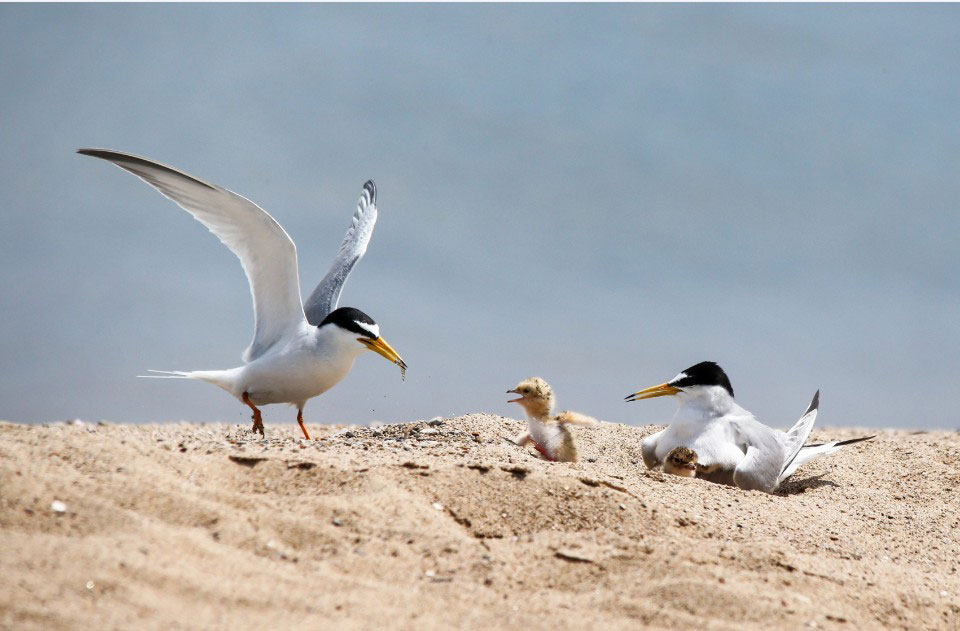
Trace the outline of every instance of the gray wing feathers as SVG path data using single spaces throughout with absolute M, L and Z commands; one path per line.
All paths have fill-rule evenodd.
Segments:
M 777 487 L 777 476 L 781 462 L 782 450 L 770 450 L 750 445 L 747 449 L 746 455 L 734 471 L 733 476 L 734 485 L 744 490 L 758 490 L 770 493 Z
M 376 187 L 371 179 L 365 183 L 351 224 L 342 242 L 331 268 L 306 301 L 304 309 L 309 324 L 318 325 L 331 312 L 337 308 L 343 287 L 352 269 L 365 253 L 377 219 L 378 213 L 376 205 Z
M 736 486 L 744 489 L 771 492 L 776 488 L 780 471 L 784 461 L 784 447 L 776 431 L 751 418 L 734 423 L 734 427 L 745 455 L 733 472 L 733 481 Z
M 78 153 L 104 159 L 137 176 L 183 208 L 215 234 L 240 260 L 248 280 L 254 304 L 256 334 L 242 357 L 246 362 L 256 359 L 286 334 L 301 324 L 304 318 L 299 289 L 296 249 L 294 243 L 280 225 L 267 213 L 251 201 L 237 194 L 167 166 L 133 155 L 103 149 L 80 149 Z

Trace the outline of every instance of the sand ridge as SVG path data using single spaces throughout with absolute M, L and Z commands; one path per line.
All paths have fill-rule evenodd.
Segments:
M 958 628 L 960 621 L 960 519 L 956 500 L 960 477 L 960 433 L 883 431 L 873 440 L 806 465 L 773 496 L 645 470 L 639 455 L 640 439 L 660 428 L 605 424 L 595 429 L 574 429 L 583 461 L 551 464 L 505 440 L 523 429 L 521 421 L 488 414 L 474 415 L 377 427 L 311 427 L 323 440 L 303 441 L 296 426 L 267 425 L 267 440 L 256 439 L 242 427 L 212 424 L 34 426 L 0 423 L 0 626 L 5 629 L 56 628 L 371 628 L 675 628 L 694 625 L 711 629 L 826 628 Z M 864 431 L 821 428 L 813 439 L 853 438 Z

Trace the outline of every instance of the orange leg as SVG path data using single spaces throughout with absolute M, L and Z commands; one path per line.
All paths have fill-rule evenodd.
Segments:
M 306 440 L 310 440 L 310 437 L 305 426 L 303 419 L 302 412 L 303 412 L 302 408 L 298 408 L 297 421 L 303 433 Z
M 252 431 L 259 432 L 261 436 L 264 436 L 264 429 L 260 410 L 256 407 L 253 404 L 250 400 L 247 392 L 243 392 L 242 397 L 243 402 L 250 407 L 253 412 L 252 421 L 253 419 L 253 424 Z

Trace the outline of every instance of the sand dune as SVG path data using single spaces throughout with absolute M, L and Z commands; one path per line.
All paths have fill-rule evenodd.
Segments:
M 584 463 L 547 463 L 502 439 L 521 430 L 518 420 L 479 414 L 376 428 L 313 427 L 324 440 L 304 443 L 295 426 L 269 426 L 265 442 L 228 425 L 66 425 L 45 427 L 0 423 L 0 624 L 4 629 L 99 628 L 640 628 L 944 628 L 960 628 L 960 516 L 958 512 L 960 433 L 881 432 L 877 439 L 805 466 L 774 496 L 645 471 L 639 457 L 639 439 L 657 428 L 614 425 L 576 430 Z M 816 431 L 813 438 L 849 438 L 862 433 L 845 429 Z

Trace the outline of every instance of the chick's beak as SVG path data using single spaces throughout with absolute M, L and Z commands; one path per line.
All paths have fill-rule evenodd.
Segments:
M 664 383 L 633 393 L 624 398 L 628 402 L 636 401 L 663 396 L 674 395 L 680 392 L 681 390 L 672 386 L 667 383 Z
M 399 355 L 381 336 L 374 339 L 364 337 L 360 337 L 356 339 L 369 349 L 375 352 L 400 367 L 402 378 L 404 378 L 407 365 Z
M 507 402 L 518 402 L 522 400 L 523 399 L 522 395 L 521 396 L 515 399 L 508 400 Z M 520 392 L 515 389 L 512 389 L 505 392 L 509 393 L 520 394 L 521 394 Z

